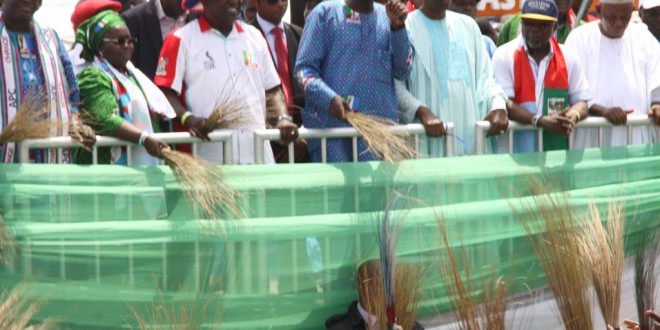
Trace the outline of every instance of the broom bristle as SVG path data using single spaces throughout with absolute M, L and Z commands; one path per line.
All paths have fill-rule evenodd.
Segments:
M 375 156 L 389 162 L 393 162 L 407 159 L 411 159 L 416 156 L 416 152 L 409 142 L 409 134 L 405 133 L 394 133 L 391 129 L 396 123 L 387 119 L 379 117 L 352 112 L 346 112 L 346 119 L 356 130 L 368 144 L 371 151 Z
M 144 330 L 160 329 L 179 330 L 195 330 L 209 327 L 209 321 L 212 322 L 210 329 L 220 329 L 222 317 L 222 310 L 218 307 L 214 312 L 212 309 L 212 303 L 218 296 L 210 295 L 207 297 L 200 295 L 180 301 L 166 302 L 160 291 L 158 297 L 146 310 L 142 310 L 130 305 L 128 307 L 139 329 Z M 206 320 L 206 316 L 211 312 L 212 320 Z
M 223 218 L 228 219 L 235 218 L 239 218 L 243 216 L 238 204 L 241 195 L 238 191 L 232 188 L 225 183 L 223 174 L 219 167 L 185 153 L 165 149 L 161 152 L 166 164 L 171 167 L 174 176 L 181 187 L 185 197 L 191 205 L 197 205 L 201 210 L 207 219 L 218 219 Z
M 606 324 L 618 327 L 624 255 L 624 234 L 622 214 L 622 205 L 610 200 L 608 204 L 608 212 L 606 228 L 603 226 L 599 212 L 595 204 L 590 202 L 589 211 L 591 220 L 584 227 L 583 234 L 579 241 L 586 269 L 594 287 L 601 312 Z
M 421 297 L 422 292 L 421 287 L 421 280 L 424 275 L 424 271 L 422 267 L 416 265 L 405 263 L 399 263 L 395 271 L 395 284 L 396 290 L 394 294 L 394 299 L 396 303 L 395 307 L 397 319 L 397 324 L 404 329 L 412 329 L 416 323 L 418 310 L 418 303 Z M 364 286 L 365 290 L 364 295 L 365 301 L 361 301 L 364 305 L 365 310 L 376 317 L 378 327 L 374 328 L 369 323 L 366 327 L 370 330 L 386 330 L 387 323 L 386 302 L 385 291 L 383 288 L 383 282 L 381 276 L 372 276 L 369 281 L 369 285 Z M 360 278 L 364 278 L 369 275 L 363 273 Z
M 441 245 L 445 253 L 440 255 L 439 272 L 442 279 L 441 281 L 451 305 L 454 316 L 457 322 L 457 328 L 464 330 L 476 330 L 480 329 L 491 330 L 507 330 L 506 314 L 509 303 L 508 297 L 509 287 L 503 277 L 497 277 L 493 270 L 489 271 L 489 276 L 480 286 L 475 284 L 468 255 L 464 248 L 460 249 L 460 261 L 456 249 L 451 247 L 444 220 L 442 216 L 436 216 L 439 229 Z M 478 287 L 481 288 L 481 306 L 478 299 Z
M 0 329 L 7 330 L 23 330 L 27 328 L 30 323 L 32 318 L 37 314 L 42 304 L 38 302 L 30 302 L 25 298 L 26 288 L 25 284 L 21 284 L 8 292 L 3 292 L 0 296 Z M 31 325 L 31 329 L 37 329 L 41 330 L 48 329 L 53 326 L 50 320 L 37 325 Z
M 205 123 L 205 129 L 210 132 L 211 132 L 217 129 L 223 129 L 234 128 L 238 127 L 246 122 L 246 117 L 241 115 L 242 109 L 238 107 L 230 105 L 223 105 L 216 107 L 209 117 L 207 119 Z
M 509 290 L 509 284 L 505 281 L 503 277 L 496 277 L 491 272 L 491 277 L 486 281 L 482 287 L 482 301 L 483 305 L 482 314 L 482 320 L 483 328 L 487 330 L 504 330 L 508 329 L 506 319 L 506 315 L 509 304 L 508 298 Z
M 640 236 L 635 245 L 635 272 L 634 277 L 636 305 L 640 328 L 643 329 L 652 329 L 654 322 L 646 313 L 646 311 L 655 309 L 655 300 L 657 296 L 657 284 L 656 267 L 657 259 L 660 254 L 660 232 L 651 225 L 654 221 L 647 221 L 637 220 L 637 224 Z
M 224 129 L 240 127 L 241 125 L 252 122 L 253 118 L 250 109 L 255 107 L 259 107 L 259 102 L 253 98 L 243 98 L 235 97 L 235 90 L 236 86 L 231 85 L 229 80 L 226 85 L 223 87 L 219 97 L 215 103 L 214 109 L 205 121 L 205 129 L 209 132 L 219 129 Z
M 476 330 L 480 329 L 479 320 L 479 311 L 478 302 L 475 295 L 472 280 L 467 254 L 462 249 L 464 266 L 463 270 L 466 280 L 464 281 L 461 275 L 461 267 L 459 267 L 459 261 L 454 250 L 450 245 L 444 220 L 440 217 L 436 217 L 441 237 L 441 243 L 444 249 L 445 254 L 440 256 L 440 274 L 442 278 L 442 284 L 452 307 L 452 311 L 457 321 L 459 330 Z
M 48 110 L 45 106 L 45 96 L 37 91 L 28 90 L 24 94 L 21 104 L 14 117 L 0 133 L 0 144 L 11 142 L 18 142 L 30 139 L 38 139 L 50 137 L 52 130 L 61 127 L 61 123 L 52 119 L 48 119 L 49 115 Z
M 576 330 L 593 329 L 585 266 L 581 257 L 578 240 L 580 239 L 578 232 L 579 219 L 573 215 L 571 206 L 566 200 L 566 195 L 549 193 L 547 186 L 552 180 L 548 178 L 542 181 L 537 178 L 529 177 L 530 187 L 536 207 L 531 207 L 521 214 L 514 210 L 530 241 L 544 271 L 550 288 L 555 299 L 565 330 Z
M 0 262 L 7 264 L 13 255 L 15 255 L 16 249 L 16 245 L 14 239 L 14 237 L 10 234 L 5 225 L 2 217 L 0 215 Z

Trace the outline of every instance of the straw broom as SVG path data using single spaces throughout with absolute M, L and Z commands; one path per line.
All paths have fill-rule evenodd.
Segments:
M 371 151 L 377 157 L 389 162 L 393 162 L 408 159 L 414 158 L 416 153 L 408 138 L 409 133 L 394 133 L 390 130 L 397 123 L 387 119 L 355 112 L 345 112 L 346 119 L 356 130 L 368 144 Z
M 7 264 L 13 255 L 15 254 L 16 250 L 15 242 L 13 237 L 8 231 L 5 226 L 1 215 L 0 218 L 0 262 L 6 264 Z
M 14 117 L 0 133 L 0 144 L 4 144 L 8 142 L 18 142 L 31 139 L 49 138 L 52 128 L 60 127 L 61 124 L 48 119 L 48 111 L 43 105 L 43 100 L 44 96 L 39 96 L 35 93 L 27 92 L 21 104 Z
M 162 149 L 161 154 L 165 162 L 171 169 L 186 198 L 190 204 L 199 206 L 204 215 L 208 219 L 233 218 L 239 218 L 243 215 L 238 205 L 238 201 L 241 196 L 239 192 L 227 185 L 224 181 L 224 176 L 219 167 L 192 156 L 188 154 L 167 149 Z
M 417 265 L 399 262 L 395 272 L 395 284 L 394 301 L 396 301 L 395 310 L 397 321 L 397 325 L 407 330 L 412 329 L 416 322 L 418 311 L 418 303 L 422 295 L 421 282 L 425 272 L 423 268 Z M 364 285 L 365 291 L 365 301 L 361 301 L 364 308 L 377 318 L 377 327 L 366 326 L 368 330 L 383 330 L 387 329 L 387 314 L 385 292 L 383 288 L 383 282 L 381 276 L 376 276 L 369 279 L 368 285 Z M 365 278 L 369 276 L 367 273 L 359 275 L 359 278 Z
M 232 81 L 228 81 L 219 93 L 219 98 L 216 100 L 214 109 L 204 123 L 206 131 L 211 132 L 217 129 L 222 129 L 235 128 L 250 121 L 246 116 L 250 116 L 249 109 L 254 107 L 258 107 L 259 103 L 253 98 L 240 98 L 235 95 L 236 86 L 232 85 Z
M 21 284 L 13 289 L 9 292 L 3 292 L 0 296 L 0 329 L 7 330 L 22 330 L 27 329 L 28 325 L 35 314 L 39 311 L 41 304 L 39 303 L 29 303 L 27 299 L 24 298 L 26 291 L 25 284 Z M 29 329 L 40 330 L 49 329 L 52 325 L 50 321 L 49 321 L 36 325 L 31 325 Z
M 248 121 L 242 114 L 244 111 L 238 102 L 224 102 L 219 104 L 209 116 L 204 123 L 206 131 L 211 132 L 217 129 L 222 129 L 235 128 Z
M 399 231 L 399 226 L 398 219 L 392 219 L 393 212 L 392 208 L 398 197 L 396 193 L 391 196 L 385 211 L 381 225 L 380 232 L 380 259 L 382 274 L 384 297 L 385 295 L 387 329 L 392 330 L 396 329 L 395 290 L 395 273 L 396 269 L 395 254 L 396 247 Z
M 404 197 L 397 192 L 393 192 L 387 204 L 383 217 L 379 222 L 379 242 L 380 258 L 377 262 L 381 276 L 371 276 L 367 285 L 363 285 L 365 291 L 364 300 L 365 307 L 369 312 L 377 317 L 379 329 L 393 330 L 399 325 L 405 329 L 412 329 L 415 325 L 417 314 L 417 304 L 421 294 L 420 285 L 423 274 L 423 268 L 409 264 L 399 264 L 396 260 L 396 248 L 401 222 L 405 214 L 395 214 L 394 205 Z M 372 274 L 360 274 L 359 278 L 365 278 Z M 367 328 L 372 329 L 369 323 Z
M 45 93 L 42 89 L 28 89 L 24 94 L 21 104 L 14 117 L 0 133 L 0 145 L 10 142 L 19 142 L 31 139 L 41 139 L 50 137 L 52 131 L 63 127 L 64 123 L 49 118 L 49 112 L 48 108 L 44 106 L 46 104 Z M 71 137 L 83 148 L 90 150 L 83 142 L 83 137 L 76 131 L 72 131 Z
M 440 256 L 440 271 L 443 286 L 451 304 L 453 313 L 457 321 L 457 328 L 463 330 L 506 330 L 506 312 L 509 305 L 508 296 L 509 286 L 502 277 L 498 277 L 491 271 L 488 279 L 481 284 L 481 308 L 478 299 L 477 285 L 475 285 L 468 257 L 465 250 L 461 249 L 463 267 L 459 266 L 456 250 L 450 246 L 445 224 L 443 217 L 437 217 L 441 241 L 445 254 Z M 464 276 L 460 275 L 463 271 Z
M 652 221 L 645 221 L 637 220 L 637 225 L 640 230 L 640 237 L 635 246 L 635 271 L 634 278 L 636 305 L 640 329 L 653 329 L 654 321 L 645 312 L 655 308 L 655 300 L 657 296 L 657 284 L 658 278 L 655 271 L 657 260 L 660 255 L 660 232 L 652 225 L 656 219 Z
M 483 304 L 481 320 L 483 329 L 488 330 L 507 330 L 506 315 L 509 304 L 508 298 L 509 290 L 509 284 L 505 281 L 503 277 L 495 277 L 493 273 L 491 276 L 482 286 L 482 302 Z
M 622 205 L 610 200 L 608 204 L 608 212 L 606 228 L 602 224 L 599 212 L 594 202 L 589 204 L 589 212 L 591 221 L 584 226 L 584 230 L 578 242 L 579 242 L 587 272 L 587 276 L 591 279 L 602 315 L 607 325 L 619 327 L 619 313 L 621 301 L 621 290 L 623 271 L 624 251 L 624 232 L 622 214 Z
M 445 249 L 445 255 L 440 257 L 440 273 L 442 277 L 442 283 L 451 305 L 455 317 L 458 323 L 458 329 L 463 330 L 476 330 L 480 329 L 478 304 L 471 281 L 471 270 L 467 258 L 463 250 L 463 260 L 465 263 L 464 273 L 467 280 L 464 282 L 461 276 L 461 269 L 458 265 L 458 261 L 454 249 L 450 247 L 449 241 L 444 221 L 440 218 L 436 218 L 440 229 L 441 241 Z
M 556 302 L 565 330 L 576 330 L 593 329 L 593 324 L 588 293 L 588 283 L 585 275 L 586 269 L 580 254 L 579 240 L 578 219 L 573 215 L 571 207 L 565 200 L 566 196 L 548 193 L 545 182 L 534 178 L 530 178 L 530 186 L 535 193 L 533 198 L 537 209 L 529 208 L 526 213 L 516 214 L 527 235 L 546 275 L 547 280 Z M 527 216 L 533 217 L 529 220 Z
M 149 306 L 144 310 L 140 310 L 132 305 L 128 307 L 139 329 L 144 330 L 161 329 L 180 330 L 216 329 L 220 329 L 222 317 L 222 310 L 218 305 L 214 311 L 213 303 L 217 296 L 208 294 L 199 294 L 187 300 L 172 302 L 165 302 L 162 292 L 159 292 L 159 297 Z M 210 328 L 206 319 L 208 312 L 212 312 L 212 318 Z M 128 324 L 129 328 L 133 328 L 131 324 Z

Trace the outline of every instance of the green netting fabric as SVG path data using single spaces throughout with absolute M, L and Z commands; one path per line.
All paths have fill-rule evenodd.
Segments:
M 590 200 L 604 206 L 611 197 L 625 202 L 626 217 L 642 219 L 653 228 L 660 227 L 656 215 L 660 206 L 660 145 L 649 145 L 621 148 L 519 155 L 500 155 L 407 161 L 396 166 L 384 163 L 235 166 L 223 167 L 229 184 L 244 193 L 241 207 L 249 214 L 245 220 L 217 222 L 199 219 L 196 211 L 187 204 L 168 167 L 140 168 L 113 166 L 22 165 L 0 165 L 0 205 L 5 224 L 18 241 L 17 253 L 8 265 L 0 269 L 0 281 L 5 288 L 28 279 L 28 298 L 46 300 L 36 319 L 52 317 L 71 328 L 108 329 L 137 326 L 130 309 L 141 312 L 160 302 L 166 306 L 185 307 L 204 328 L 220 322 L 222 329 L 321 329 L 325 318 L 344 311 L 356 296 L 353 271 L 358 262 L 377 256 L 376 222 L 392 189 L 411 196 L 396 253 L 400 259 L 428 267 L 420 316 L 447 311 L 448 305 L 438 279 L 437 262 L 440 251 L 437 216 L 444 216 L 453 245 L 463 247 L 474 270 L 490 264 L 506 276 L 520 278 L 531 288 L 543 286 L 543 276 L 523 230 L 512 210 L 532 206 L 527 183 L 530 177 L 546 179 L 549 191 L 566 191 L 568 202 L 576 212 L 584 212 Z M 633 241 L 636 231 L 628 228 L 627 237 Z

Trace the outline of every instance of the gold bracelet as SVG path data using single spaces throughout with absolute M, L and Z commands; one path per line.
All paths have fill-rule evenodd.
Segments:
M 577 121 L 578 123 L 581 119 L 581 116 L 579 112 L 576 110 L 572 110 L 568 113 L 575 113 L 575 114 L 577 117 Z
M 185 126 L 185 123 L 189 116 L 190 116 L 193 114 L 189 111 L 187 111 L 187 112 L 183 114 L 180 121 L 183 126 Z

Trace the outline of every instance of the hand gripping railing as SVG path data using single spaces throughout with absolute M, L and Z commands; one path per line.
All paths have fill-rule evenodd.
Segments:
M 299 139 L 321 139 L 321 154 L 323 163 L 327 163 L 327 139 L 332 138 L 351 138 L 353 149 L 353 161 L 357 163 L 358 157 L 357 138 L 361 136 L 353 127 L 342 127 L 344 128 L 313 129 L 303 128 L 299 129 Z M 280 141 L 280 133 L 278 129 L 262 129 L 254 131 L 255 155 L 255 163 L 264 164 L 264 141 Z M 404 125 L 391 126 L 391 131 L 396 132 L 407 133 L 413 136 L 415 151 L 419 152 L 419 136 L 426 133 L 422 124 L 408 124 Z M 452 138 L 454 130 L 454 123 L 446 123 L 445 148 L 447 157 L 454 156 L 454 139 Z M 293 144 L 289 144 L 289 163 L 294 163 L 294 149 Z
M 612 124 L 603 117 L 590 117 L 578 123 L 575 128 L 598 128 L 599 137 L 598 142 L 599 148 L 603 143 L 603 128 L 610 127 L 627 127 L 627 143 L 629 146 L 632 142 L 632 128 L 635 126 L 653 125 L 653 119 L 645 115 L 629 115 L 627 118 L 627 124 L 623 126 L 616 126 Z M 513 154 L 513 131 L 521 131 L 538 130 L 538 150 L 543 151 L 542 129 L 529 125 L 521 124 L 510 120 L 507 132 L 509 139 L 508 152 Z M 485 154 L 485 137 L 486 133 L 490 127 L 490 122 L 486 121 L 479 121 L 475 123 L 476 149 L 477 154 Z M 569 139 L 569 149 L 573 148 L 574 136 L 572 133 Z
M 61 148 L 79 147 L 80 145 L 71 138 L 66 136 L 27 140 L 20 143 L 19 150 L 19 162 L 26 163 L 29 161 L 29 149 L 59 148 L 61 153 Z M 152 135 L 158 138 L 164 142 L 170 144 L 192 144 L 193 155 L 196 155 L 196 145 L 204 142 L 197 138 L 192 136 L 186 132 L 178 132 L 174 133 L 156 133 Z M 219 130 L 209 133 L 210 142 L 223 142 L 224 164 L 232 164 L 233 155 L 232 130 Z M 113 137 L 101 136 L 97 136 L 97 140 L 95 144 L 92 148 L 92 156 L 93 164 L 97 164 L 98 158 L 98 147 L 123 146 L 133 145 L 133 143 Z M 127 153 L 127 161 L 130 166 L 131 163 L 131 153 Z

